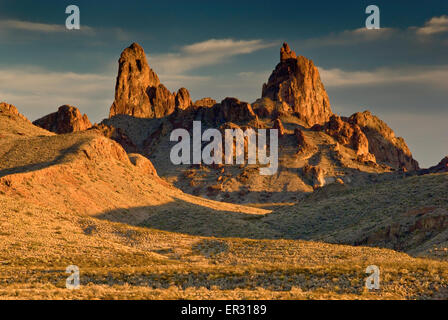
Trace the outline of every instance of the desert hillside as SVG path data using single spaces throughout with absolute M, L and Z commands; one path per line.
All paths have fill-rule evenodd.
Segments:
M 180 299 L 318 299 L 327 298 L 360 299 L 411 299 L 446 298 L 448 265 L 438 254 L 446 251 L 443 225 L 433 223 L 431 218 L 444 221 L 448 201 L 442 190 L 446 189 L 447 174 L 405 177 L 393 184 L 387 179 L 372 186 L 336 184 L 321 188 L 295 204 L 280 203 L 245 206 L 214 201 L 186 194 L 159 178 L 150 161 L 141 155 L 126 152 L 118 143 L 104 136 L 104 127 L 64 134 L 54 134 L 34 126 L 12 106 L 1 104 L 0 109 L 0 203 L 0 298 L 5 299 L 29 298 Z M 370 291 L 364 287 L 367 265 L 378 265 L 382 273 L 381 291 Z M 72 291 L 65 289 L 66 267 L 73 264 L 80 268 L 82 289 Z M 411 245 L 402 247 L 394 244 L 392 248 L 403 252 L 357 245 L 373 245 L 388 247 L 386 235 L 412 238 Z M 413 232 L 379 233 L 394 223 L 402 223 L 398 230 L 418 224 Z M 372 197 L 384 202 L 377 202 L 378 209 L 369 210 Z M 358 231 L 365 230 L 362 237 L 353 231 L 355 224 Z M 418 258 L 409 256 L 406 252 L 423 256 Z
M 150 159 L 161 178 L 185 192 L 205 198 L 232 203 L 287 203 L 299 201 L 315 189 L 334 183 L 354 185 L 364 185 L 370 182 L 371 173 L 395 179 L 393 172 L 416 172 L 420 169 L 404 140 L 397 136 L 386 123 L 368 111 L 356 113 L 349 117 L 340 116 L 333 113 L 328 96 L 314 61 L 296 54 L 285 42 L 280 50 L 280 60 L 267 81 L 262 87 L 262 96 L 251 104 L 229 97 L 218 103 L 209 97 L 193 102 L 187 89 L 182 88 L 172 93 L 161 82 L 157 75 L 148 64 L 144 50 L 140 45 L 134 43 L 123 51 L 120 57 L 115 92 L 115 100 L 110 109 L 109 118 L 103 120 L 99 126 L 107 136 L 117 141 L 129 152 L 137 152 Z M 192 132 L 193 121 L 201 121 L 202 133 L 209 128 L 218 128 L 223 134 L 226 129 L 277 129 L 279 133 L 278 168 L 274 175 L 264 176 L 257 173 L 262 165 L 173 165 L 167 161 L 174 143 L 169 140 L 173 129 L 184 128 Z

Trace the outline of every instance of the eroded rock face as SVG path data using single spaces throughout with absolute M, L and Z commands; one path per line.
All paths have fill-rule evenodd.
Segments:
M 174 112 L 175 108 L 175 97 L 162 83 L 157 86 L 147 88 L 147 93 L 151 106 L 151 116 L 147 116 L 144 118 L 161 118 L 169 115 Z
M 301 129 L 300 128 L 296 128 L 294 131 L 294 135 L 296 138 L 298 150 L 299 154 L 300 152 L 304 153 L 314 148 L 313 147 L 311 143 L 308 140 Z
M 286 102 L 274 101 L 270 99 L 265 97 L 266 98 L 257 99 L 252 105 L 254 112 L 261 118 L 268 118 L 275 119 L 280 116 L 292 114 L 292 110 L 290 106 Z
M 192 101 L 188 90 L 185 88 L 180 88 L 177 93 L 175 99 L 175 107 L 181 110 L 185 110 L 192 105 Z
M 251 105 L 245 102 L 242 102 L 235 98 L 227 98 L 222 101 L 218 107 L 219 111 L 219 116 L 226 122 L 243 122 L 248 121 L 255 120 L 257 117 L 253 111 Z
M 29 121 L 26 117 L 19 113 L 17 109 L 14 105 L 9 104 L 5 102 L 0 102 L 0 113 L 8 114 L 9 115 L 16 116 L 26 121 Z
M 357 155 L 361 160 L 368 161 L 375 161 L 375 156 L 369 152 L 369 142 L 367 138 L 361 129 L 357 124 L 350 123 L 342 120 L 342 118 L 336 115 L 332 115 L 329 122 L 325 126 L 325 132 L 329 135 L 335 138 L 338 142 L 355 150 Z
M 387 124 L 377 117 L 373 115 L 368 111 L 353 114 L 348 120 L 349 123 L 359 126 L 369 142 L 369 152 L 374 155 L 375 155 L 377 162 L 386 164 L 396 169 L 404 169 L 408 171 L 414 171 L 419 169 L 418 161 L 414 160 L 410 151 L 403 138 L 399 137 L 396 137 L 394 132 Z
M 110 109 L 109 117 L 121 114 L 128 115 L 140 118 L 160 118 L 172 114 L 177 106 L 181 109 L 188 107 L 191 103 L 190 95 L 185 88 L 180 89 L 176 95 L 170 92 L 160 81 L 156 73 L 149 67 L 144 50 L 140 45 L 133 43 L 130 47 L 126 48 L 122 53 L 119 60 L 119 67 L 115 90 L 115 100 Z
M 130 47 L 126 48 L 122 53 L 119 60 L 118 76 L 117 77 L 115 91 L 115 100 L 110 109 L 110 117 L 119 114 L 125 114 L 137 117 L 154 117 L 154 112 L 146 92 L 149 87 L 157 87 L 160 83 L 158 76 L 148 65 L 145 53 L 142 47 L 134 42 Z
M 270 99 L 274 101 L 284 102 L 288 104 L 299 118 L 310 126 L 327 122 L 332 113 L 328 96 L 321 81 L 318 69 L 314 65 L 313 61 L 301 56 L 297 57 L 285 42 L 280 52 L 280 62 L 271 75 L 267 83 L 263 85 L 262 96 Z
M 284 135 L 285 134 L 285 130 L 283 125 L 280 119 L 276 119 L 274 122 L 273 127 L 273 129 L 277 129 L 278 130 L 278 134 L 280 137 Z
M 209 97 L 205 97 L 207 98 L 203 98 L 194 102 L 194 106 L 198 108 L 202 107 L 204 108 L 208 108 L 212 107 L 217 103 L 216 100 L 213 99 Z
M 216 104 L 210 108 L 199 108 L 195 119 L 204 121 L 210 124 L 215 124 L 217 125 L 228 122 L 241 123 L 245 123 L 258 120 L 257 116 L 252 109 L 251 105 L 245 102 L 242 102 L 235 98 L 226 98 L 220 102 L 222 103 Z
M 58 111 L 50 114 L 39 119 L 33 122 L 33 124 L 40 127 L 52 132 L 60 134 L 73 132 L 82 131 L 89 129 L 92 125 L 86 114 L 82 115 L 80 111 L 75 107 L 68 105 L 64 105 L 59 107 Z
M 288 44 L 287 43 L 283 43 L 283 45 L 280 51 L 280 60 L 281 62 L 285 61 L 289 59 L 297 59 L 297 56 L 295 52 L 291 50 Z
M 415 208 L 401 214 L 391 224 L 377 228 L 365 235 L 364 238 L 356 242 L 356 245 L 365 245 L 391 248 L 395 250 L 405 251 L 410 249 L 415 248 L 423 243 L 428 241 L 428 234 L 435 238 L 440 238 L 440 233 L 445 231 L 448 226 L 448 212 L 445 208 L 434 206 L 427 207 Z

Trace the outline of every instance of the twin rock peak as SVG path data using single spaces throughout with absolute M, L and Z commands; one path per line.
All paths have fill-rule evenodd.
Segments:
M 380 119 L 369 112 L 357 113 L 348 118 L 340 117 L 332 112 L 328 96 L 320 78 L 319 72 L 312 61 L 302 56 L 297 56 L 285 42 L 280 50 L 280 61 L 262 88 L 262 97 L 251 105 L 234 98 L 226 98 L 220 104 L 210 98 L 204 98 L 193 103 L 187 89 L 181 88 L 175 93 L 170 92 L 160 81 L 157 75 L 148 64 L 145 52 L 140 45 L 134 43 L 121 53 L 115 91 L 115 99 L 110 109 L 109 118 L 113 118 L 118 115 L 124 115 L 140 118 L 163 118 L 182 110 L 181 117 L 187 119 L 186 114 L 191 112 L 194 117 L 218 126 L 230 122 L 258 126 L 258 119 L 270 118 L 276 127 L 283 129 L 279 116 L 292 116 L 298 118 L 303 126 L 313 131 L 322 131 L 336 139 L 338 143 L 354 149 L 361 160 L 385 164 L 393 168 L 413 171 L 419 169 L 418 163 L 414 160 L 408 147 L 403 139 L 395 136 L 394 132 Z M 84 130 L 92 126 L 86 116 L 81 114 L 76 108 L 69 106 L 61 106 L 57 112 L 35 121 L 35 124 L 53 132 L 62 133 Z M 122 142 L 128 140 L 121 138 L 117 140 Z
M 170 92 L 160 81 L 157 75 L 148 64 L 145 52 L 139 44 L 134 43 L 124 50 L 120 56 L 118 73 L 115 90 L 115 99 L 110 109 L 109 118 L 120 114 L 143 118 L 160 118 L 170 115 L 177 109 L 185 110 L 191 106 L 201 104 L 202 99 L 193 104 L 187 89 L 181 88 L 175 93 Z M 302 56 L 298 57 L 285 42 L 280 51 L 280 62 L 272 73 L 267 83 L 263 85 L 262 98 L 268 98 L 273 101 L 287 104 L 287 109 L 310 126 L 326 123 L 332 114 L 328 97 L 320 78 L 318 70 L 312 61 Z M 211 107 L 214 103 L 209 103 L 206 107 Z

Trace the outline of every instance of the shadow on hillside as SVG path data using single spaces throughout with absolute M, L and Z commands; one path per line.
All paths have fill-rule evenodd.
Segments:
M 128 208 L 122 208 L 105 212 L 95 216 L 99 219 L 123 223 L 131 225 L 151 228 L 161 230 L 199 236 L 229 237 L 259 239 L 277 239 L 281 236 L 271 229 L 268 224 L 263 222 L 264 214 L 251 214 L 248 208 L 246 213 L 240 212 L 238 208 L 231 210 L 219 210 L 189 202 L 180 199 L 176 199 L 171 202 L 159 205 Z
M 40 170 L 57 164 L 63 162 L 66 157 L 70 154 L 72 154 L 79 150 L 79 149 L 84 143 L 84 141 L 81 141 L 67 148 L 60 150 L 56 156 L 51 160 L 39 162 L 29 163 L 25 165 L 17 166 L 0 170 L 0 178 L 9 175 L 13 174 L 30 172 Z M 31 150 L 23 150 L 24 155 Z M 6 159 L 2 158 L 0 161 L 9 161 Z

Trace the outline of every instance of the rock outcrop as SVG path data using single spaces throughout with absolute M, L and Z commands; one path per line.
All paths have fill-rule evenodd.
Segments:
M 194 102 L 194 106 L 197 108 L 203 107 L 204 108 L 209 108 L 214 106 L 217 102 L 217 101 L 209 97 L 205 97 L 207 98 L 203 98 Z
M 0 113 L 2 113 L 18 117 L 19 118 L 28 122 L 30 121 L 24 116 L 18 112 L 17 108 L 13 105 L 9 104 L 5 102 L 0 102 Z
M 161 118 L 171 114 L 177 106 L 181 109 L 188 107 L 192 103 L 188 91 L 184 88 L 180 89 L 178 93 L 174 94 L 167 89 L 160 81 L 156 73 L 149 67 L 144 50 L 139 44 L 133 43 L 130 47 L 126 48 L 122 53 L 119 60 L 118 76 L 117 77 L 115 91 L 115 100 L 110 109 L 109 117 L 122 114 L 140 118 Z
M 254 121 L 258 121 L 258 117 L 254 112 L 250 104 L 242 102 L 235 98 L 227 97 L 219 103 L 210 108 L 199 108 L 196 117 L 197 120 L 202 120 L 209 124 L 219 125 L 226 122 L 243 123 L 247 124 L 249 122 Z
M 280 60 L 281 62 L 285 61 L 289 59 L 297 59 L 297 56 L 295 52 L 291 50 L 288 44 L 287 43 L 283 43 L 283 45 L 280 51 Z
M 181 110 L 185 110 L 192 105 L 192 101 L 188 90 L 185 88 L 180 88 L 177 93 L 175 99 L 175 107 Z
M 427 173 L 439 173 L 448 172 L 448 156 L 446 156 L 435 166 L 431 167 L 428 169 L 426 170 L 430 171 Z
M 110 109 L 110 117 L 119 114 L 125 114 L 137 117 L 153 117 L 154 113 L 147 94 L 148 87 L 156 87 L 161 83 L 156 73 L 149 67 L 144 50 L 140 45 L 134 43 L 124 50 L 121 55 L 119 61 L 118 75 L 116 80 L 115 95 L 115 100 Z
M 273 127 L 273 129 L 277 129 L 278 130 L 278 134 L 280 137 L 284 135 L 285 134 L 285 130 L 283 125 L 280 119 L 276 119 L 274 122 Z
M 50 114 L 39 119 L 34 121 L 33 124 L 49 131 L 60 134 L 73 132 L 82 131 L 89 129 L 92 125 L 88 118 L 86 114 L 82 115 L 80 111 L 76 107 L 68 105 L 64 105 L 59 107 L 57 112 Z
M 150 111 L 147 115 L 141 117 L 148 118 L 161 118 L 169 115 L 173 113 L 175 109 L 175 95 L 168 90 L 162 83 L 157 86 L 147 88 L 147 94 L 149 98 L 150 104 Z
M 263 85 L 262 96 L 270 99 L 274 101 L 284 102 L 290 106 L 295 114 L 309 126 L 316 124 L 322 124 L 328 121 L 332 113 L 328 96 L 321 81 L 318 69 L 314 65 L 313 61 L 301 56 L 297 57 L 295 53 L 289 47 L 285 42 L 280 52 L 280 62 L 275 69 L 269 78 L 268 82 Z
M 261 118 L 268 118 L 275 119 L 281 116 L 288 115 L 292 114 L 292 110 L 290 106 L 286 102 L 282 101 L 283 102 L 277 101 L 273 101 L 267 97 L 256 100 L 252 105 L 253 109 L 256 114 Z
M 302 171 L 303 177 L 308 184 L 309 184 L 314 188 L 312 189 L 316 189 L 325 185 L 325 174 L 323 169 L 319 167 L 308 165 L 307 165 L 303 167 Z
M 369 152 L 375 156 L 378 163 L 384 163 L 396 169 L 404 169 L 408 171 L 414 171 L 419 169 L 418 161 L 414 160 L 408 147 L 403 138 L 399 137 L 396 137 L 394 132 L 387 124 L 377 117 L 373 115 L 368 111 L 353 114 L 348 120 L 349 123 L 359 126 L 367 138 L 369 143 Z
M 355 150 L 357 155 L 361 160 L 368 161 L 375 161 L 375 156 L 369 152 L 369 142 L 366 136 L 361 129 L 357 124 L 350 123 L 342 120 L 342 118 L 336 115 L 332 115 L 329 122 L 325 126 L 325 132 L 336 139 L 338 142 Z
M 298 153 L 305 153 L 309 151 L 314 150 L 314 147 L 308 140 L 301 129 L 300 128 L 296 128 L 294 131 L 294 135 L 296 139 L 298 149 Z
M 244 122 L 248 121 L 255 120 L 257 117 L 253 111 L 251 105 L 245 102 L 242 102 L 235 98 L 225 98 L 216 108 L 219 110 L 218 114 L 219 118 L 226 122 Z

